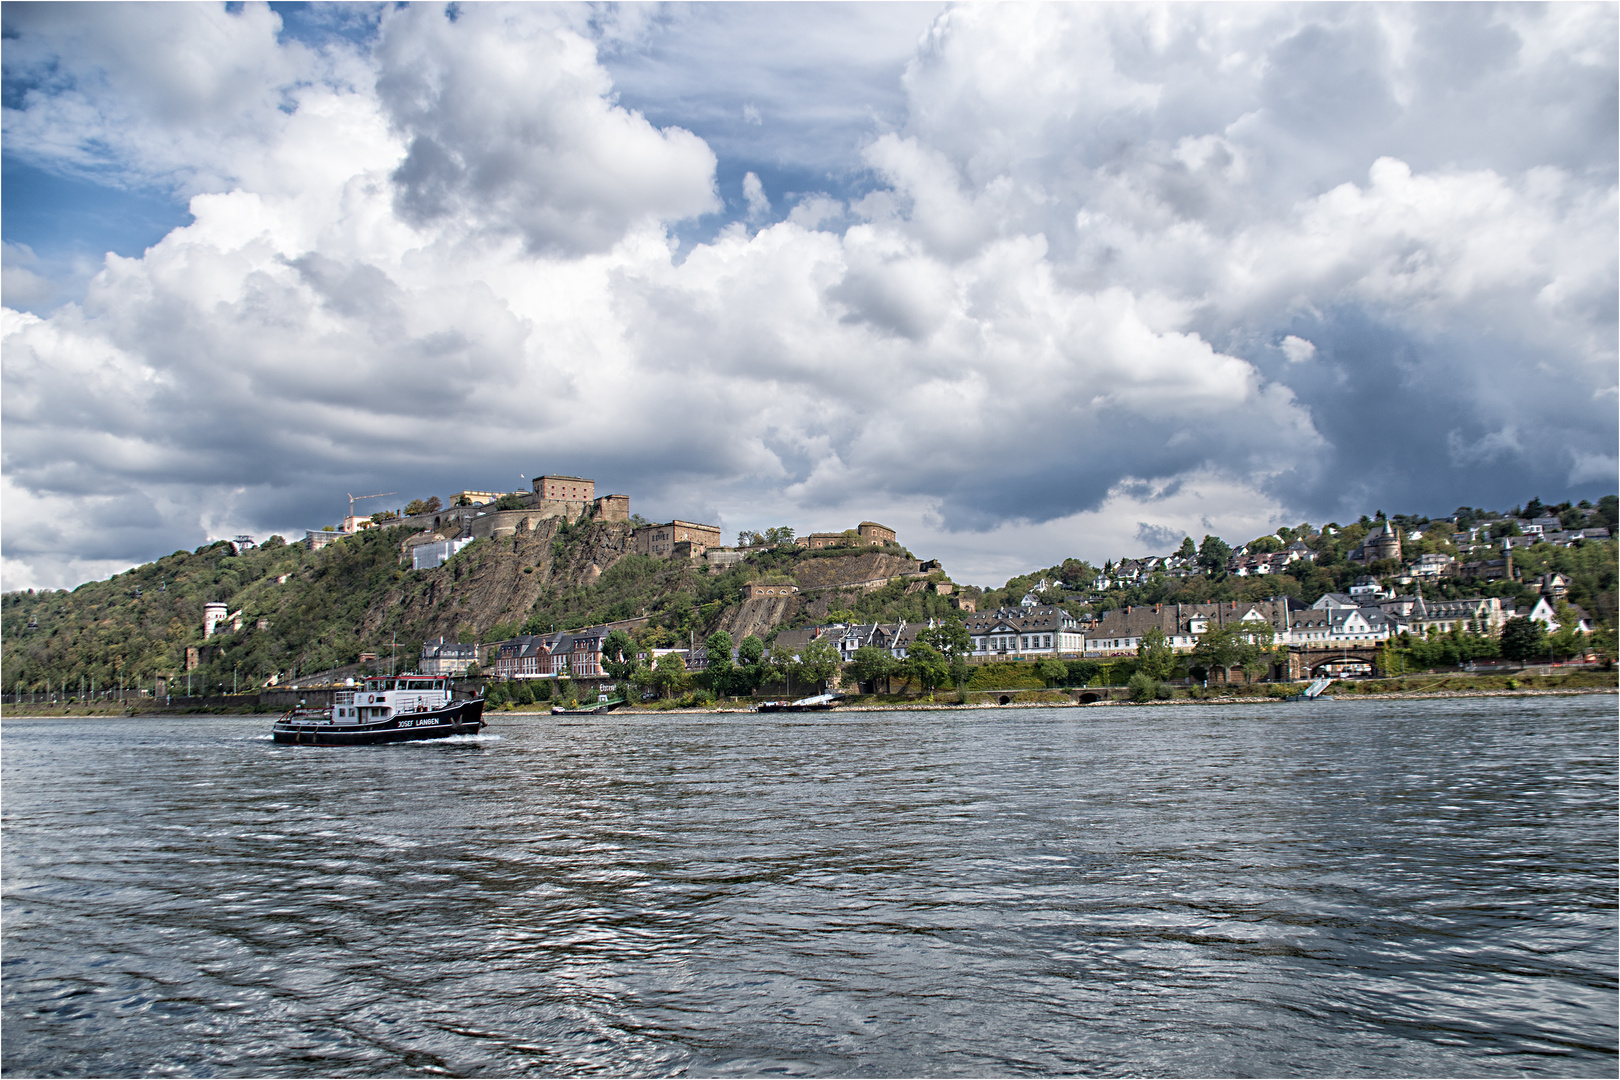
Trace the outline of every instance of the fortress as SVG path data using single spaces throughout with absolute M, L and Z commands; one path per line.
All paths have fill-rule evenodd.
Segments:
M 307 532 L 305 543 L 313 549 L 379 525 L 410 527 L 418 531 L 404 545 L 416 570 L 437 567 L 473 538 L 509 537 L 547 520 L 630 523 L 630 498 L 623 494 L 597 495 L 594 479 L 558 474 L 536 476 L 529 491 L 502 493 L 466 489 L 450 496 L 450 505 L 418 514 L 386 518 L 379 522 L 356 516 L 345 517 L 342 527 Z M 654 557 L 700 559 L 711 549 L 721 547 L 720 527 L 677 519 L 661 524 L 640 524 L 630 532 L 632 551 Z

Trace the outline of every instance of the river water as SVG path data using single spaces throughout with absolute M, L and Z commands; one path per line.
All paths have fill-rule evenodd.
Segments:
M 3 728 L 3 1070 L 8 1076 L 609 1075 L 885 1076 L 1136 1075 L 1614 1076 L 1616 1069 L 1616 705 L 1613 696 L 1559 698 L 765 716 L 551 718 L 496 715 L 487 734 L 465 741 L 338 749 L 274 746 L 267 718 L 7 720 Z

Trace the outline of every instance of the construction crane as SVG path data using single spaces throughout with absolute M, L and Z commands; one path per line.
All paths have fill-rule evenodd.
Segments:
M 396 492 L 391 492 L 355 497 L 352 493 L 348 494 L 350 504 L 349 515 L 350 519 L 354 517 L 354 504 L 358 501 L 363 501 L 367 499 L 399 494 Z

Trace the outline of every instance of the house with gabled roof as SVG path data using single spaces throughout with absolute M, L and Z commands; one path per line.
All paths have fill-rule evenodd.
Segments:
M 1015 609 L 1000 608 L 994 612 L 970 613 L 963 623 L 973 643 L 970 659 L 984 660 L 1007 659 L 1035 659 L 1064 656 L 1080 657 L 1084 649 L 1084 635 L 1077 620 L 1064 609 L 1051 605 L 1021 606 Z
M 1235 624 L 1270 624 L 1276 642 L 1286 642 L 1294 611 L 1300 610 L 1300 602 L 1285 596 L 1263 601 L 1133 606 L 1110 611 L 1085 634 L 1085 654 L 1089 659 L 1134 655 L 1149 631 L 1155 629 L 1161 630 L 1174 652 L 1189 652 L 1197 643 L 1197 638 L 1211 626 L 1227 626 Z

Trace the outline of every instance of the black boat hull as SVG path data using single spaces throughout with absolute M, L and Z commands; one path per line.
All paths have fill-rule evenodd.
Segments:
M 456 703 L 434 711 L 400 714 L 383 721 L 366 724 L 339 725 L 310 718 L 281 718 L 273 727 L 273 740 L 277 743 L 325 746 L 346 746 L 428 740 L 476 733 L 485 726 L 481 718 L 484 700 L 480 698 Z

